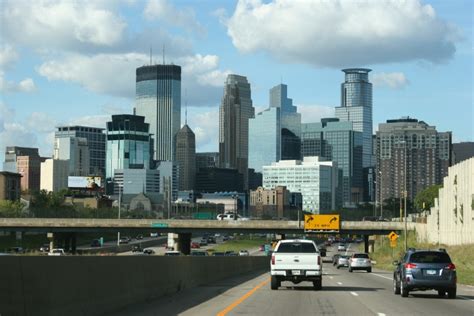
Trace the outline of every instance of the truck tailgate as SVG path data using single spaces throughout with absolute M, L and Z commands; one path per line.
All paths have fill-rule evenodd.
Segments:
M 318 264 L 318 260 L 319 254 L 315 253 L 275 253 L 275 264 L 271 269 L 280 270 L 290 270 L 294 269 L 305 270 L 318 270 L 322 268 Z

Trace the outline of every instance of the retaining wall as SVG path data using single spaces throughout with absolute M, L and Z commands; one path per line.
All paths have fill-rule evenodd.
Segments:
M 199 257 L 129 256 L 117 257 L 77 256 L 53 257 L 31 256 L 5 256 L 0 258 L 0 315 L 100 315 L 106 312 L 112 312 L 129 305 L 152 300 L 164 295 L 174 293 L 183 289 L 210 283 L 241 274 L 269 269 L 269 257 Z

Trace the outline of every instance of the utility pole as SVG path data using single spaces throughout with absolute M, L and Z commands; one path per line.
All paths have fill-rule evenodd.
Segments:
M 406 252 L 408 248 L 407 237 L 408 239 L 407 232 L 407 143 L 408 142 L 404 141 L 405 144 L 404 149 L 404 193 L 404 197 L 405 225 L 405 250 Z

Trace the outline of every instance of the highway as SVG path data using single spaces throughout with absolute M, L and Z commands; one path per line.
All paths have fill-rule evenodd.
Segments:
M 394 295 L 392 288 L 392 273 L 375 269 L 373 273 L 358 271 L 350 273 L 345 269 L 335 269 L 329 261 L 335 251 L 329 247 L 328 256 L 324 265 L 323 291 L 313 291 L 312 284 L 303 282 L 297 285 L 284 281 L 281 288 L 275 291 L 270 290 L 269 273 L 262 271 L 249 276 L 244 276 L 216 283 L 185 290 L 173 295 L 145 304 L 132 306 L 114 315 L 246 315 L 403 315 L 474 315 L 474 287 L 458 285 L 458 295 L 457 299 L 438 298 L 437 293 L 433 291 L 421 292 L 411 292 L 409 298 L 403 298 L 399 295 Z

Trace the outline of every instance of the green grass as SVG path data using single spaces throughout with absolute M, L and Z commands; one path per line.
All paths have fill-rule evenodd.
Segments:
M 451 246 L 416 242 L 415 232 L 409 232 L 407 243 L 408 247 L 420 249 L 432 249 L 445 248 L 456 266 L 457 274 L 459 283 L 464 284 L 474 285 L 474 244 L 467 245 Z M 399 260 L 404 253 L 404 236 L 400 235 L 396 247 L 392 249 L 388 239 L 386 236 L 377 236 L 375 243 L 375 252 L 370 255 L 372 259 L 376 261 L 376 267 L 385 270 L 391 271 L 395 268 L 392 263 L 395 260 Z M 359 250 L 363 250 L 363 244 L 359 244 Z
M 245 238 L 247 239 L 238 239 L 230 240 L 224 243 L 217 245 L 211 249 L 215 251 L 221 252 L 224 251 L 232 251 L 237 252 L 241 250 L 249 250 L 253 248 L 256 248 L 263 244 L 267 243 L 271 243 L 270 242 L 263 238 L 249 239 Z

